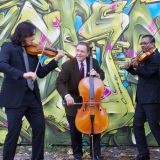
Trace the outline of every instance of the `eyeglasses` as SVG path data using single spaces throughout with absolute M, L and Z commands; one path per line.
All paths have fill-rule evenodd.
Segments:
M 147 45 L 151 42 L 142 42 L 138 45 Z

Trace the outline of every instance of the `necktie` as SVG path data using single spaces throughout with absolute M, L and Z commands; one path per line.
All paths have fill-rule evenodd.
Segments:
M 29 63 L 27 54 L 25 48 L 23 48 L 23 56 L 26 70 L 26 72 L 27 72 L 31 71 L 29 69 Z M 32 90 L 34 89 L 34 85 L 32 80 L 31 79 L 27 79 L 27 83 L 28 87 Z
M 80 68 L 80 72 L 82 79 L 84 76 L 84 66 L 83 62 L 81 62 Z

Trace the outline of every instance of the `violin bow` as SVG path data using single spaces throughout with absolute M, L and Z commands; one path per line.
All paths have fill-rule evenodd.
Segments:
M 34 73 L 37 73 L 38 68 L 40 64 L 40 62 L 42 58 L 42 57 L 44 54 L 44 50 L 46 46 L 47 42 L 46 40 L 45 43 L 41 52 L 42 55 L 41 55 L 39 59 L 35 70 Z

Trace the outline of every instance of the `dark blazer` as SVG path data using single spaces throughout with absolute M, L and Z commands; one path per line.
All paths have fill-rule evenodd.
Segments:
M 140 104 L 158 103 L 160 103 L 160 78 L 159 74 L 160 64 L 160 54 L 158 50 L 156 49 L 154 53 L 150 58 L 145 61 L 145 63 L 137 67 L 139 68 L 135 69 L 132 67 L 129 68 L 128 71 L 129 72 L 134 75 L 138 75 L 138 80 L 136 97 L 136 101 Z
M 57 78 L 56 83 L 56 88 L 59 93 L 63 99 L 66 94 L 69 94 L 74 98 L 75 102 L 81 102 L 82 100 L 82 99 L 79 95 L 78 86 L 81 79 L 81 77 L 77 60 L 76 59 L 72 59 L 72 60 L 67 61 L 62 65 L 62 69 Z M 65 106 L 66 112 L 66 114 L 70 115 L 75 116 L 77 109 L 81 107 L 81 105 L 74 105 L 72 106 Z M 93 59 L 93 67 L 100 75 L 100 77 L 103 81 L 104 77 L 104 73 L 102 69 L 100 68 L 96 59 Z M 89 58 L 86 59 L 87 67 L 87 74 L 89 71 Z
M 0 54 L 0 72 L 4 72 L 4 77 L 1 89 L 0 98 L 0 105 L 5 107 L 12 108 L 16 108 L 20 106 L 23 99 L 27 84 L 27 80 L 23 78 L 23 73 L 27 72 L 26 71 L 23 56 L 23 50 L 21 46 L 14 44 L 11 42 L 5 42 L 2 46 Z M 54 70 L 57 66 L 57 65 L 56 61 L 52 60 L 50 63 L 43 67 L 40 64 L 37 71 L 37 77 L 42 78 L 47 75 L 50 71 Z M 37 56 L 29 55 L 28 54 L 28 58 L 31 72 L 34 72 L 39 61 Z M 34 91 L 37 99 L 40 104 L 41 104 L 39 89 L 37 83 L 37 79 L 34 83 Z

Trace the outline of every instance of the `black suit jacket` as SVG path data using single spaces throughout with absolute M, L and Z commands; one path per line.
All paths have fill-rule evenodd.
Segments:
M 72 59 L 72 60 L 67 61 L 62 65 L 62 69 L 57 78 L 56 83 L 56 88 L 63 99 L 66 94 L 72 94 L 70 95 L 74 98 L 75 102 L 81 102 L 82 100 L 82 99 L 79 95 L 78 86 L 81 79 L 81 77 L 77 60 L 76 59 Z M 72 106 L 65 106 L 66 112 L 66 114 L 74 116 L 76 115 L 77 109 L 81 107 L 81 105 L 74 105 Z M 93 59 L 93 67 L 100 75 L 100 77 L 103 81 L 104 77 L 104 73 L 102 69 L 100 68 L 96 59 Z M 89 58 L 86 59 L 87 67 L 87 74 L 89 71 Z
M 128 71 L 129 72 L 134 75 L 138 75 L 138 80 L 136 97 L 136 101 L 140 104 L 158 103 L 160 103 L 160 79 L 159 75 L 160 63 L 160 54 L 157 49 L 156 49 L 154 53 L 150 58 L 146 60 L 144 64 L 139 66 L 137 69 L 135 69 L 132 67 L 129 68 Z
M 23 73 L 27 72 L 26 71 L 23 56 L 23 50 L 21 46 L 14 44 L 11 42 L 5 42 L 2 46 L 0 54 L 0 72 L 4 72 L 4 77 L 1 89 L 0 98 L 0 105 L 5 107 L 12 108 L 16 108 L 20 106 L 23 99 L 27 84 L 26 79 L 23 78 Z M 37 75 L 39 78 L 43 78 L 45 76 L 51 71 L 57 67 L 57 65 L 56 61 L 52 60 L 50 63 L 43 67 L 40 64 L 37 71 Z M 37 56 L 28 55 L 28 58 L 30 67 L 30 71 L 34 72 L 37 66 L 38 62 L 39 61 Z M 37 99 L 40 104 L 41 104 L 41 102 L 39 90 L 37 80 L 34 83 L 34 91 Z

